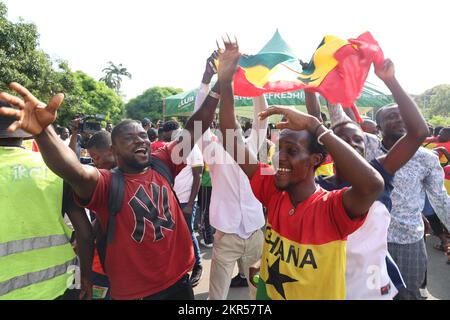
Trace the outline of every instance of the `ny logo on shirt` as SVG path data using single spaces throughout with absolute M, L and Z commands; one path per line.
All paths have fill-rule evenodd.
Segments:
M 134 197 L 130 200 L 129 204 L 135 216 L 135 228 L 132 237 L 136 242 L 142 242 L 146 231 L 146 221 L 152 224 L 154 232 L 154 242 L 164 239 L 163 228 L 172 231 L 175 224 L 173 220 L 169 205 L 168 189 L 164 186 L 162 186 L 162 211 L 161 213 L 160 198 L 161 187 L 153 182 L 151 185 L 152 190 L 153 200 L 147 194 L 143 186 L 140 186 Z

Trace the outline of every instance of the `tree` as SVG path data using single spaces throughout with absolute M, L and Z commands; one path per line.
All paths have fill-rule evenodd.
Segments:
M 80 113 L 85 114 L 104 114 L 107 120 L 116 122 L 123 118 L 124 110 L 124 105 L 120 97 L 112 90 L 107 87 L 103 82 L 99 82 L 81 71 L 73 72 L 66 61 L 52 61 L 46 53 L 38 48 L 39 35 L 36 26 L 31 23 L 25 23 L 21 19 L 16 24 L 7 20 L 7 8 L 4 3 L 0 1 L 0 91 L 9 91 L 8 84 L 15 81 L 25 86 L 36 96 L 43 101 L 48 101 L 55 93 L 64 92 L 65 100 L 58 113 L 57 124 L 67 126 L 71 119 Z
M 427 90 L 422 94 L 416 97 L 416 101 L 423 111 L 425 115 L 429 117 L 438 116 L 449 117 L 450 113 L 450 84 L 442 84 Z
M 65 92 L 65 100 L 58 114 L 58 124 L 65 126 L 78 114 L 91 115 L 101 114 L 105 116 L 105 121 L 116 123 L 122 120 L 124 112 L 124 104 L 120 97 L 111 89 L 107 87 L 105 83 L 96 81 L 95 79 L 80 71 L 72 73 L 72 80 L 74 84 L 73 89 L 69 92 Z
M 435 115 L 428 120 L 429 123 L 435 127 L 440 126 L 446 127 L 450 127 L 450 117 L 444 117 L 439 115 Z
M 100 79 L 99 81 L 101 81 L 105 83 L 109 88 L 114 89 L 118 96 L 120 94 L 120 90 L 122 81 L 122 76 L 125 76 L 131 79 L 132 75 L 128 72 L 126 68 L 125 68 L 120 64 L 116 66 L 113 62 L 109 61 L 109 67 L 106 68 L 101 71 L 105 73 L 105 76 Z
M 64 74 L 67 70 L 61 70 L 57 71 L 53 69 L 52 62 L 47 54 L 37 48 L 39 35 L 36 26 L 31 23 L 26 23 L 21 20 L 17 23 L 13 23 L 7 20 L 7 8 L 4 3 L 0 2 L 0 90 L 8 90 L 8 84 L 13 81 L 19 82 L 30 90 L 34 94 L 44 99 L 46 99 L 56 92 L 65 89 L 61 85 L 58 80 L 68 76 Z M 71 83 L 64 83 L 70 87 Z
M 126 111 L 128 117 L 133 119 L 140 120 L 146 117 L 150 117 L 153 120 L 162 119 L 163 99 L 169 96 L 177 94 L 184 90 L 176 88 L 168 87 L 154 87 L 147 90 L 139 96 L 129 101 L 125 106 Z

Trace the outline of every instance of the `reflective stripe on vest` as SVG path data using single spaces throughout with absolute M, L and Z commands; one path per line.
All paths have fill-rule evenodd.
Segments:
M 63 264 L 59 265 L 43 270 L 19 276 L 0 283 L 0 296 L 5 295 L 12 291 L 45 281 L 53 279 L 68 272 L 68 268 L 77 264 L 77 258 L 70 260 Z
M 56 235 L 44 237 L 39 237 L 21 240 L 18 240 L 5 243 L 0 243 L 0 257 L 9 256 L 7 255 L 15 254 L 37 249 L 41 249 L 46 248 L 63 245 L 69 243 L 69 240 L 65 234 L 63 235 Z

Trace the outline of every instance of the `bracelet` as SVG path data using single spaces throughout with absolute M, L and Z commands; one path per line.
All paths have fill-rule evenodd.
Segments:
M 319 124 L 314 130 L 314 136 L 317 136 L 317 132 L 319 128 L 323 125 L 323 123 L 319 123 Z
M 208 95 L 213 98 L 218 99 L 216 100 L 220 100 L 220 94 L 217 93 L 213 91 L 210 91 Z
M 332 130 L 328 129 L 325 131 L 317 137 L 317 142 L 321 145 L 323 146 L 323 142 L 322 144 L 321 140 L 325 135 L 333 132 Z

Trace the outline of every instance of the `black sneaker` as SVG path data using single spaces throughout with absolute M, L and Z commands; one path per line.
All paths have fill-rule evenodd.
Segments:
M 199 283 L 201 279 L 203 270 L 202 266 L 195 266 L 190 277 L 189 281 L 192 287 L 192 288 L 196 287 Z
M 244 277 L 239 274 L 236 275 L 231 281 L 230 287 L 248 287 L 248 283 L 245 277 Z

